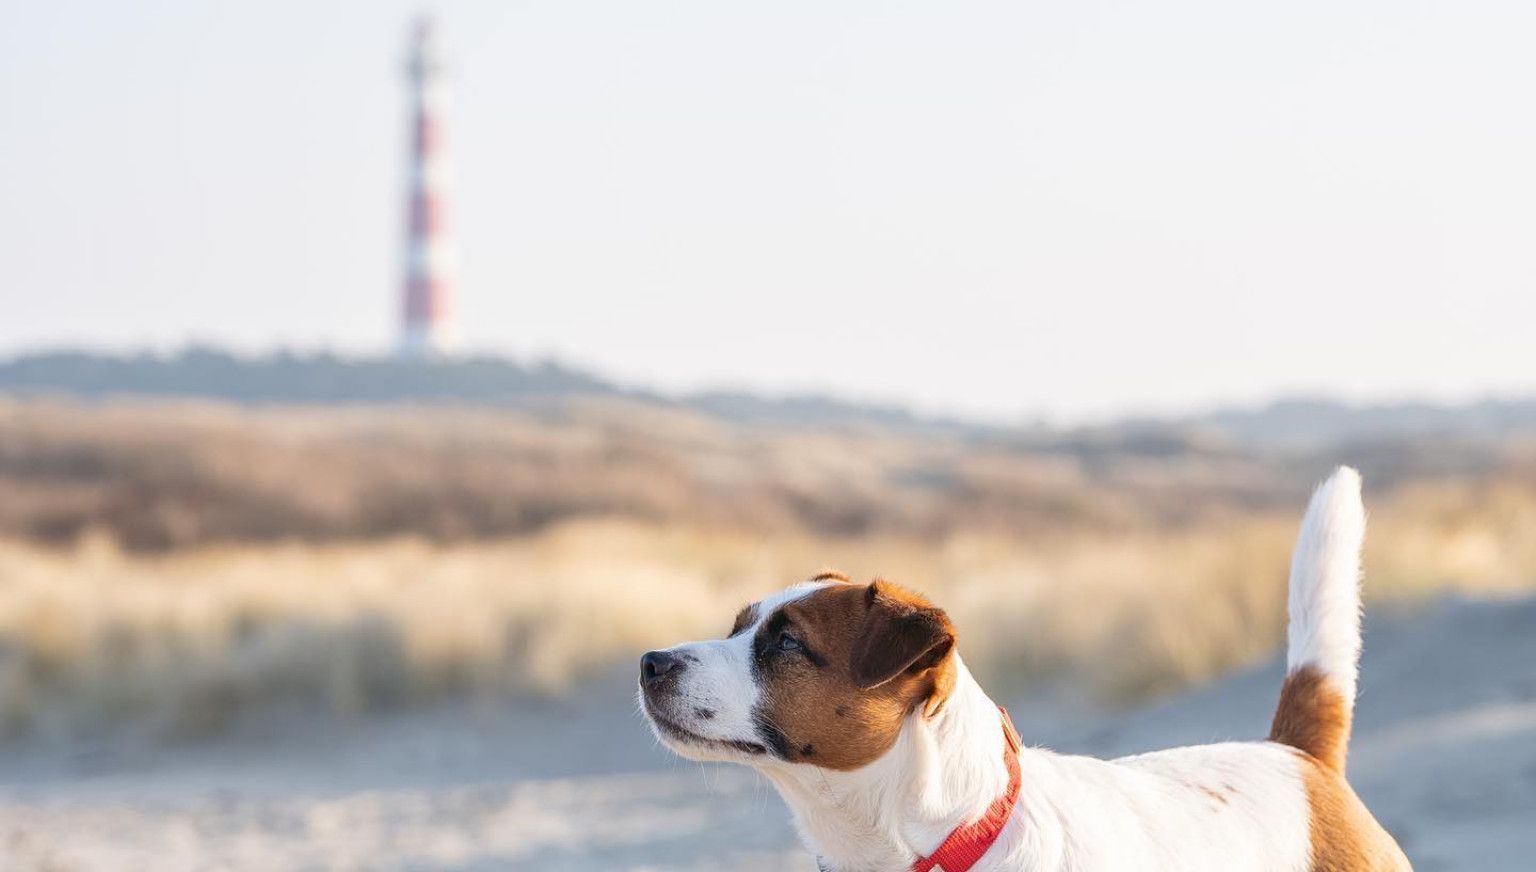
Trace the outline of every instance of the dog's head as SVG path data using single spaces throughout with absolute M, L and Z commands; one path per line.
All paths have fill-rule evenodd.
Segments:
M 893 745 L 907 716 L 920 707 L 926 717 L 939 712 L 955 682 L 955 630 L 944 612 L 916 594 L 880 580 L 861 586 L 831 572 L 743 608 L 724 639 L 688 643 L 643 655 L 639 687 L 642 705 L 657 735 L 675 753 L 694 760 L 725 760 L 758 765 L 780 761 L 843 770 L 856 769 L 876 759 Z

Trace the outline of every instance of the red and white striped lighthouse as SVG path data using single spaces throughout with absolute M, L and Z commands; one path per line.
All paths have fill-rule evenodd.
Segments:
M 452 178 L 443 135 L 443 114 L 446 107 L 443 68 L 430 18 L 422 17 L 414 25 L 407 68 L 412 126 L 408 202 L 408 232 L 404 252 L 403 318 L 399 349 L 402 356 L 421 357 L 442 354 L 449 349 L 452 294 L 456 268 L 456 251 L 447 223 L 447 203 Z

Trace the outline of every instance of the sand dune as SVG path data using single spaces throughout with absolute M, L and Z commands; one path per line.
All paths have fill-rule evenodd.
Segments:
M 772 791 L 746 771 L 680 763 L 657 749 L 633 711 L 627 676 L 614 674 L 572 700 L 524 703 L 514 710 L 442 710 L 344 726 L 271 725 L 199 746 L 168 748 L 118 737 L 93 749 L 12 746 L 0 755 L 0 845 L 6 869 L 336 869 L 747 870 L 809 869 L 809 860 L 796 846 L 782 806 Z M 1369 622 L 1351 779 L 1422 870 L 1528 870 L 1536 848 L 1536 668 L 1536 600 L 1444 601 L 1414 615 L 1376 616 Z M 1263 735 L 1280 681 L 1278 661 L 1145 710 L 1117 716 L 1074 715 L 1038 699 L 1009 699 L 1030 742 L 1109 756 L 1177 744 Z

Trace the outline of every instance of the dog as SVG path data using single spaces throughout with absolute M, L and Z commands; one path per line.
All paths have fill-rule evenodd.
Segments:
M 640 705 L 664 746 L 689 760 L 743 763 L 764 774 L 789 805 L 798 831 L 824 872 L 1064 870 L 1260 870 L 1279 872 L 1412 869 L 1399 846 L 1369 812 L 1344 778 L 1360 650 L 1359 556 L 1365 521 L 1358 473 L 1342 466 L 1312 495 L 1294 552 L 1289 583 L 1288 669 L 1268 740 L 1186 747 L 1105 761 L 1022 746 L 1005 712 L 990 700 L 961 660 L 955 628 L 944 612 L 920 595 L 881 580 L 860 585 L 828 572 L 741 609 L 727 637 L 649 652 L 641 658 Z

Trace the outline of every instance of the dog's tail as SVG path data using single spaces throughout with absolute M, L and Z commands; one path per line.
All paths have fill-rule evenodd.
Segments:
M 1341 774 L 1344 770 L 1356 691 L 1358 661 L 1361 647 L 1359 578 L 1365 516 L 1360 494 L 1361 478 L 1353 468 L 1340 467 L 1315 491 L 1304 518 L 1292 560 L 1289 583 L 1288 669 L 1269 739 L 1298 748 Z

